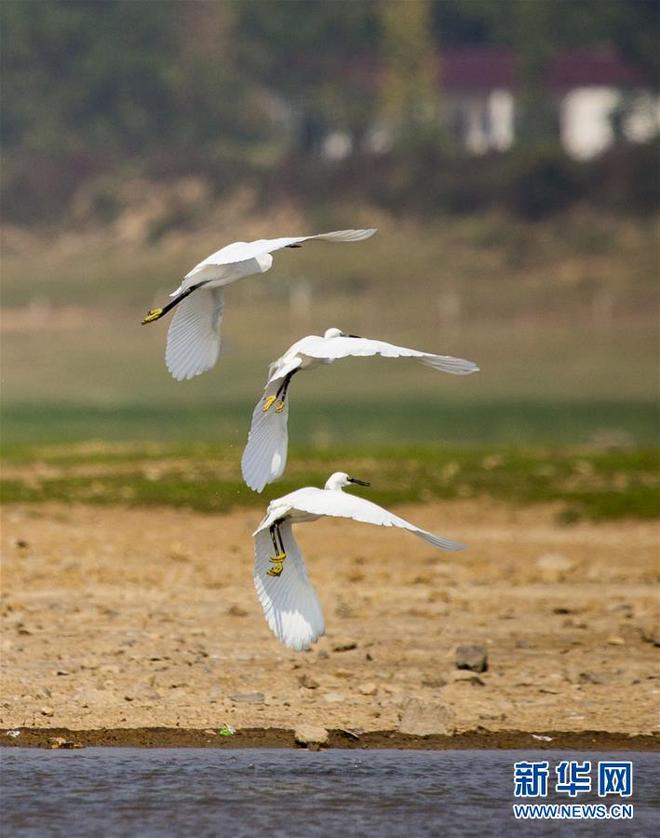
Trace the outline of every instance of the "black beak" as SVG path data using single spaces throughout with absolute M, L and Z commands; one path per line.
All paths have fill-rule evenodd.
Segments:
M 348 477 L 348 481 L 351 483 L 362 486 L 369 487 L 371 483 L 356 478 L 350 477 Z
M 362 339 L 362 336 L 360 336 L 352 334 L 346 334 L 347 337 L 352 338 Z

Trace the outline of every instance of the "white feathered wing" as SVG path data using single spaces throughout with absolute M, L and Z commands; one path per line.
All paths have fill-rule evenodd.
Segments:
M 253 411 L 248 441 L 243 453 L 241 463 L 242 474 L 247 485 L 255 491 L 260 493 L 266 485 L 282 475 L 286 466 L 288 445 L 288 420 L 289 402 L 288 395 L 284 402 L 284 410 L 277 412 L 274 405 L 265 413 L 263 409 L 265 399 L 275 395 L 281 383 L 279 379 L 268 384 L 261 399 L 257 403 Z
M 301 357 L 294 357 L 285 363 L 277 362 L 271 365 L 269 376 L 263 395 L 253 410 L 251 425 L 246 446 L 243 453 L 241 462 L 242 474 L 247 485 L 255 491 L 260 493 L 266 485 L 280 477 L 284 472 L 287 460 L 288 442 L 288 422 L 289 400 L 288 394 L 284 399 L 284 409 L 278 413 L 273 404 L 265 413 L 263 409 L 267 399 L 276 396 L 287 375 L 296 371 L 302 364 Z
M 336 360 L 347 357 L 367 357 L 377 355 L 386 358 L 396 358 L 403 357 L 412 358 L 425 365 L 455 375 L 468 375 L 480 370 L 478 365 L 471 361 L 451 356 L 437 355 L 388 343 L 384 341 L 365 338 L 355 338 L 347 336 L 336 337 L 329 339 L 317 336 L 311 336 L 305 340 L 304 345 L 300 350 L 302 354 L 312 358 Z
M 280 576 L 269 576 L 267 572 L 274 565 L 269 561 L 274 552 L 274 547 L 268 530 L 259 530 L 255 536 L 255 551 L 254 584 L 267 623 L 279 641 L 289 648 L 299 651 L 310 647 L 325 631 L 323 614 L 314 589 L 308 577 L 304 561 L 293 535 L 291 521 L 284 521 L 279 527 L 286 555 Z
M 166 354 L 166 367 L 176 380 L 190 379 L 213 367 L 217 360 L 220 347 L 220 333 L 219 328 L 222 318 L 224 304 L 222 288 L 208 288 L 202 287 L 195 291 L 178 305 L 168 330 Z
M 225 280 L 228 284 L 243 276 L 260 272 L 254 261 L 283 248 L 300 245 L 307 241 L 318 240 L 337 242 L 357 242 L 371 237 L 377 230 L 371 229 L 345 230 L 306 236 L 281 237 L 274 239 L 262 239 L 249 242 L 235 242 L 225 246 L 204 259 L 189 271 L 178 289 L 172 294 L 175 296 L 200 281 Z M 245 270 L 235 268 L 245 262 Z
M 434 546 L 447 551 L 459 551 L 465 549 L 466 545 L 429 532 L 420 528 L 374 503 L 363 498 L 340 491 L 329 491 L 310 487 L 292 493 L 286 497 L 292 508 L 312 515 L 349 518 L 359 522 L 388 527 L 397 527 L 408 531 Z

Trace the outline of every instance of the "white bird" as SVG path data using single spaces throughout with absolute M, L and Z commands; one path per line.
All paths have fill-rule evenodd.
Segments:
M 341 489 L 350 484 L 369 486 L 367 482 L 349 476 L 343 472 L 336 472 L 329 477 L 323 489 L 308 487 L 297 490 L 271 502 L 263 519 L 254 533 L 255 543 L 254 583 L 267 623 L 280 642 L 295 650 L 308 649 L 325 631 L 323 614 L 314 589 L 308 577 L 303 557 L 293 536 L 292 525 L 300 522 L 313 521 L 325 516 L 349 518 L 355 521 L 388 527 L 397 527 L 408 531 L 434 546 L 447 551 L 464 550 L 465 545 L 423 530 L 366 499 L 344 493 Z
M 217 361 L 220 345 L 219 327 L 223 316 L 224 300 L 223 287 L 247 276 L 266 272 L 271 268 L 273 261 L 272 252 L 284 248 L 299 248 L 304 242 L 317 239 L 338 242 L 353 242 L 367 239 L 375 233 L 375 229 L 335 231 L 323 234 L 232 243 L 215 252 L 197 265 L 187 274 L 179 287 L 170 295 L 173 299 L 163 307 L 149 310 L 143 320 L 143 324 L 155 321 L 174 308 L 179 306 L 168 330 L 166 354 L 166 366 L 176 380 L 190 379 L 213 367 Z
M 242 472 L 246 485 L 260 493 L 265 486 L 283 474 L 286 465 L 288 442 L 288 390 L 292 377 L 300 371 L 331 363 L 338 359 L 353 356 L 408 357 L 434 369 L 457 375 L 467 375 L 478 371 L 479 367 L 473 362 L 458 358 L 431 354 L 383 342 L 343 333 L 339 328 L 331 328 L 326 330 L 323 336 L 312 335 L 304 337 L 292 345 L 285 354 L 271 365 L 263 396 L 254 408 L 247 444 L 242 457 Z

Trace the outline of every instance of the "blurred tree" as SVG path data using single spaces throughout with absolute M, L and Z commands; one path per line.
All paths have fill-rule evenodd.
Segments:
M 521 88 L 517 104 L 517 118 L 516 145 L 523 150 L 559 142 L 557 103 L 545 86 L 549 62 L 557 47 L 552 25 L 557 16 L 555 0 L 514 0 L 511 10 L 513 19 L 512 37 L 518 60 Z
M 435 41 L 444 45 L 461 45 L 484 46 L 510 43 L 511 27 L 511 0 L 500 0 L 496 3 L 488 0 L 433 0 L 431 10 L 431 24 Z
M 621 0 L 609 10 L 611 39 L 613 47 L 618 51 L 622 58 L 639 71 L 650 88 L 656 91 L 660 89 L 660 4 L 657 0 Z
M 102 171 L 154 175 L 201 173 L 220 185 L 280 171 L 283 185 L 306 159 L 312 160 L 325 138 L 335 130 L 349 133 L 354 149 L 362 148 L 365 134 L 382 114 L 401 128 L 393 175 L 403 183 L 416 170 L 419 188 L 427 184 L 426 174 L 449 151 L 444 137 L 438 136 L 442 49 L 447 45 L 472 44 L 513 48 L 524 74 L 521 134 L 532 149 L 555 132 L 555 119 L 544 86 L 545 67 L 556 51 L 583 46 L 609 46 L 636 68 L 647 87 L 660 87 L 660 3 L 656 0 L 444 0 L 335 0 L 326 3 L 303 0 L 218 0 L 211 2 L 106 0 L 2 0 L 0 11 L 3 111 L 2 123 L 4 211 L 22 220 L 57 214 L 80 183 Z M 364 158 L 347 162 L 344 171 L 365 190 L 371 167 L 382 164 Z M 319 166 L 314 162 L 300 176 L 311 183 Z M 329 169 L 326 179 L 342 173 Z
M 134 4 L 109 1 L 102 4 L 75 2 L 64 3 L 48 1 L 35 3 L 3 2 L 3 73 L 5 96 L 4 141 L 9 145 L 18 143 L 31 150 L 84 152 L 93 149 L 106 152 L 136 150 L 148 137 L 160 134 L 166 128 L 172 113 L 172 102 L 168 92 L 168 66 L 158 57 L 176 50 L 171 15 L 177 9 L 171 4 Z
M 287 113 L 292 135 L 292 156 L 317 152 L 322 138 L 332 129 L 345 129 L 351 134 L 355 145 L 359 144 L 375 110 L 375 69 L 370 49 L 377 38 L 377 18 L 373 3 L 350 0 L 335 0 L 331 3 L 311 3 L 307 0 L 289 0 L 282 2 L 267 0 L 242 0 L 237 9 L 236 32 L 240 65 L 246 69 L 255 84 L 265 86 Z
M 384 65 L 383 79 L 380 91 L 383 115 L 394 126 L 396 134 L 404 143 L 426 126 L 439 124 L 440 89 L 438 74 L 438 50 L 432 39 L 431 26 L 431 3 L 427 0 L 410 0 L 403 2 L 396 0 L 381 0 L 379 7 L 382 36 L 381 54 Z
M 5 150 L 5 184 L 10 194 L 36 190 L 35 212 L 65 198 L 83 178 L 132 160 L 142 172 L 153 165 L 162 174 L 225 168 L 251 160 L 271 137 L 266 98 L 236 69 L 232 49 L 233 3 L 128 2 L 124 0 L 97 2 L 42 0 L 33 3 L 8 0 L 1 5 L 3 101 L 2 140 Z

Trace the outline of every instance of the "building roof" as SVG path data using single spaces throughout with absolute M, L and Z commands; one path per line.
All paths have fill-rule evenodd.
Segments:
M 472 46 L 443 49 L 437 58 L 438 83 L 446 93 L 459 95 L 485 93 L 498 89 L 515 89 L 521 86 L 521 58 L 514 50 L 494 47 Z M 644 86 L 644 81 L 636 69 L 628 65 L 609 47 L 601 47 L 559 52 L 550 57 L 546 71 L 545 82 L 547 89 L 557 93 L 565 92 L 576 87 L 603 86 L 613 87 Z M 360 79 L 369 86 L 376 86 L 381 78 L 385 68 L 381 60 L 373 54 L 358 54 L 342 66 L 341 71 L 347 78 Z M 302 70 L 306 62 L 301 55 L 300 60 Z
M 497 89 L 514 89 L 520 86 L 521 80 L 519 57 L 511 50 L 485 47 L 447 49 L 438 57 L 439 79 L 443 89 L 449 93 L 484 93 Z M 611 49 L 585 49 L 559 53 L 550 58 L 545 77 L 546 87 L 556 92 L 564 92 L 576 87 L 597 86 L 623 87 L 642 83 L 639 74 L 620 59 Z

